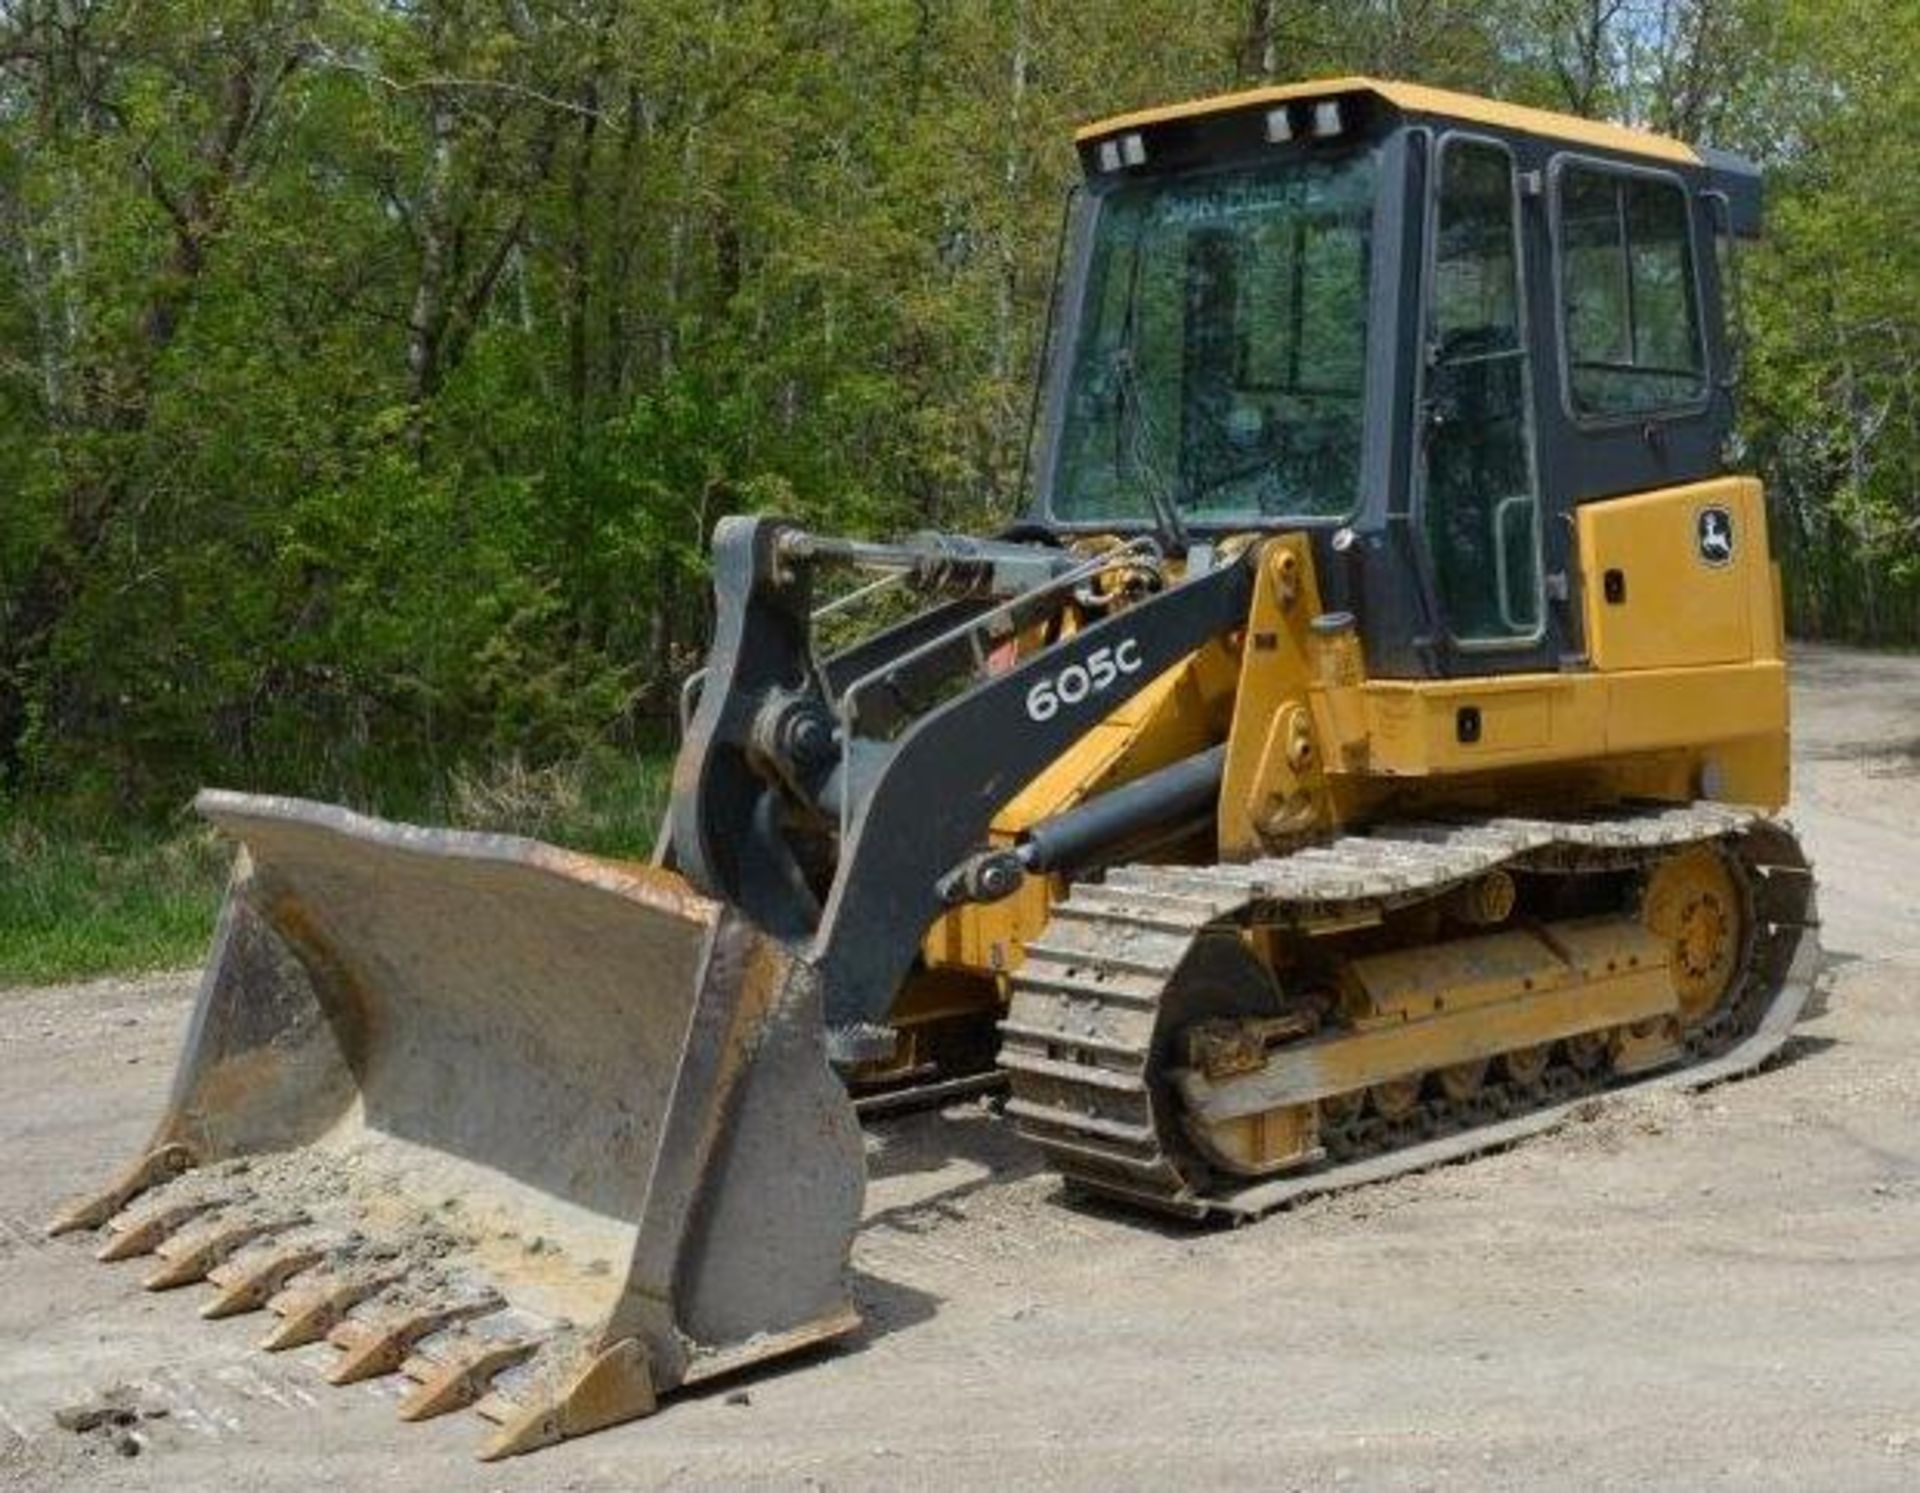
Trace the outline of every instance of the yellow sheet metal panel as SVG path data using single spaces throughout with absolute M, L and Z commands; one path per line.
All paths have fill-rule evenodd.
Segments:
M 1052 877 L 1029 876 L 1011 896 L 992 903 L 967 903 L 954 907 L 934 921 L 923 940 L 922 953 L 930 969 L 960 969 L 986 976 L 1006 974 L 1017 968 L 1024 956 L 1024 944 L 1044 927 L 1059 885 Z
M 989 832 L 995 844 L 1011 844 L 1031 825 L 1080 804 L 1091 796 L 1208 748 L 1222 737 L 1233 701 L 1239 661 L 1224 642 L 1209 643 L 1173 667 L 1096 726 L 1027 784 L 996 816 Z M 1024 943 L 1043 927 L 1060 884 L 1054 878 L 1032 877 L 1012 896 L 995 903 L 966 903 L 953 908 L 931 924 L 921 948 L 928 967 L 938 970 L 962 970 L 993 978 L 1013 971 L 1024 957 Z
M 1206 749 L 1220 739 L 1231 711 L 1238 669 L 1237 655 L 1222 642 L 1213 642 L 1177 664 L 1100 723 L 1030 781 L 995 817 L 990 831 L 995 843 L 1011 843 L 1020 833 L 1041 820 L 1073 807 L 1096 793 Z
M 1575 971 L 1531 929 L 1512 929 L 1436 947 L 1426 945 L 1392 950 L 1353 961 L 1347 1015 L 1358 1031 L 1421 1020 L 1450 1011 L 1458 1012 L 1562 986 L 1575 978 Z
M 1780 562 L 1774 561 L 1770 566 L 1770 595 L 1767 603 L 1771 610 L 1773 626 L 1771 641 L 1773 657 L 1783 659 L 1786 655 L 1786 638 L 1784 620 L 1784 588 Z
M 1075 133 L 1077 143 L 1125 130 L 1146 128 L 1171 121 L 1260 107 L 1307 98 L 1326 98 L 1341 94 L 1372 93 L 1404 112 L 1432 115 L 1655 160 L 1692 165 L 1701 163 L 1695 148 L 1669 137 L 1609 123 L 1403 82 L 1352 76 L 1279 85 L 1218 95 L 1133 112 L 1085 125 Z
M 1342 1032 L 1274 1048 L 1264 1068 L 1216 1081 L 1192 1068 L 1176 1071 L 1176 1083 L 1202 1124 L 1218 1124 L 1279 1107 L 1304 1103 L 1456 1064 L 1478 1061 L 1506 1051 L 1674 1013 L 1678 1006 L 1666 948 L 1631 919 L 1608 917 L 1577 923 L 1556 923 L 1518 937 L 1535 939 L 1536 985 L 1513 996 L 1353 1032 Z M 1489 939 L 1469 939 L 1422 949 L 1440 987 L 1486 983 Z M 1526 956 L 1502 952 L 1499 962 L 1523 962 Z
M 1750 805 L 1774 813 L 1786 806 L 1790 790 L 1789 732 L 1782 728 L 1765 734 L 1709 744 L 1698 751 L 1699 769 L 1692 775 L 1693 792 L 1722 801 Z
M 1603 754 L 1605 747 L 1605 696 L 1582 675 L 1539 674 L 1438 681 L 1373 681 L 1363 687 L 1369 731 L 1368 770 L 1386 776 L 1419 776 Z
M 1548 746 L 1552 740 L 1552 690 L 1532 689 L 1491 696 L 1480 705 L 1480 744 L 1502 753 L 1531 751 Z M 1460 728 L 1456 719 L 1456 737 Z
M 1367 772 L 1390 777 L 1439 775 L 1583 760 L 1598 763 L 1621 755 L 1673 750 L 1703 753 L 1717 743 L 1785 736 L 1787 717 L 1786 668 L 1778 659 L 1617 673 L 1546 674 L 1431 681 L 1372 681 L 1362 687 L 1368 730 Z M 1463 731 L 1462 711 L 1477 713 L 1478 731 Z
M 1275 850 L 1327 826 L 1333 810 L 1325 788 L 1323 734 L 1315 723 L 1311 705 L 1310 628 L 1321 606 L 1310 548 L 1304 535 L 1291 534 L 1267 542 L 1262 550 L 1249 614 L 1223 774 L 1217 821 L 1217 841 L 1221 857 L 1232 860 Z
M 1750 478 L 1727 478 L 1583 505 L 1577 512 L 1577 526 L 1587 647 L 1594 668 L 1606 672 L 1739 662 L 1773 652 L 1771 564 L 1760 485 Z
M 1785 665 L 1775 659 L 1737 667 L 1658 670 L 1607 676 L 1610 703 L 1607 748 L 1616 753 L 1672 746 L 1699 745 L 1741 737 L 1785 734 L 1787 726 L 1787 677 Z

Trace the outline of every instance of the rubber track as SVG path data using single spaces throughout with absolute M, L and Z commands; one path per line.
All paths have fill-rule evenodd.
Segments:
M 1698 803 L 1562 821 L 1518 818 L 1390 824 L 1282 858 L 1211 867 L 1131 866 L 1112 869 L 1103 882 L 1075 885 L 1026 954 L 1002 1028 L 1000 1063 L 1013 1081 L 1008 1113 L 1066 1179 L 1097 1192 L 1182 1217 L 1245 1220 L 1302 1200 L 1499 1149 L 1554 1127 L 1593 1092 L 1707 1086 L 1754 1070 L 1781 1046 L 1807 1000 L 1818 964 L 1811 870 L 1789 827 L 1754 810 Z M 1350 1128 L 1327 1137 L 1344 1158 L 1268 1180 L 1210 1179 L 1164 1139 L 1179 1122 L 1156 1097 L 1147 1073 L 1161 994 L 1196 940 L 1208 931 L 1258 921 L 1309 931 L 1423 902 L 1496 868 L 1559 873 L 1637 868 L 1679 847 L 1718 840 L 1734 848 L 1747 873 L 1751 934 L 1740 981 L 1706 1029 L 1690 1038 L 1687 1065 L 1626 1080 L 1555 1063 L 1544 1084 L 1524 1093 L 1494 1086 L 1465 1105 L 1431 1104 L 1399 1127 Z

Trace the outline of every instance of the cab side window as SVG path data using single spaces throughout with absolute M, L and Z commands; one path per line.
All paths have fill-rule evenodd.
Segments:
M 1424 528 L 1451 634 L 1467 646 L 1525 646 L 1540 636 L 1543 607 L 1527 342 L 1524 333 L 1513 158 L 1503 146 L 1456 136 L 1442 144 L 1429 297 L 1426 382 Z
M 1687 194 L 1679 183 L 1667 178 L 1612 170 L 1582 162 L 1568 162 L 1558 175 L 1557 205 L 1563 328 L 1570 405 L 1576 418 L 1603 419 L 1675 410 L 1697 403 L 1706 394 L 1706 374 Z

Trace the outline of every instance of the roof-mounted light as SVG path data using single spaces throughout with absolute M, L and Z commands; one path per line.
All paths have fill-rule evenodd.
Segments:
M 1293 137 L 1293 126 L 1290 114 L 1285 106 L 1269 109 L 1265 117 L 1265 135 L 1269 144 L 1281 144 L 1289 142 Z
M 1315 138 L 1326 139 L 1339 135 L 1344 127 L 1343 111 L 1339 100 L 1322 100 L 1311 105 L 1311 131 Z
M 1115 172 L 1124 167 L 1137 167 L 1143 165 L 1148 157 L 1143 137 L 1137 132 L 1130 133 L 1100 141 L 1097 150 L 1097 165 L 1101 172 Z

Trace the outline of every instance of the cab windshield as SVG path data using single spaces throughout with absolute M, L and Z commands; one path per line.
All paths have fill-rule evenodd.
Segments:
M 1311 157 L 1116 188 L 1099 200 L 1081 317 L 1073 348 L 1049 496 L 1052 516 L 1062 523 L 1150 521 L 1170 507 L 1183 521 L 1204 525 L 1347 516 L 1357 504 L 1376 159 L 1371 152 L 1334 158 Z

